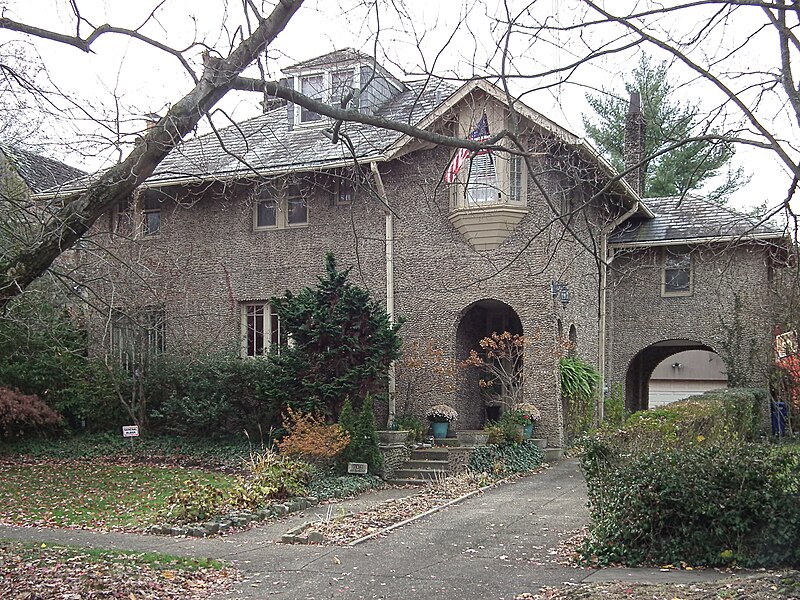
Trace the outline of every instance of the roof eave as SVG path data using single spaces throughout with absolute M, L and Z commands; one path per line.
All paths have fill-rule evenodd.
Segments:
M 751 234 L 720 236 L 684 238 L 665 240 L 649 240 L 629 242 L 608 242 L 609 248 L 619 249 L 626 248 L 645 247 L 706 244 L 715 243 L 744 242 L 779 240 L 784 240 L 787 236 L 781 233 L 763 233 L 759 234 Z

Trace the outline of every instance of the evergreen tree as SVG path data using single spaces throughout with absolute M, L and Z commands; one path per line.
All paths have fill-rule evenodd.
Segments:
M 339 422 L 340 426 L 350 434 L 350 442 L 342 453 L 342 460 L 344 469 L 348 462 L 364 462 L 368 464 L 370 473 L 379 474 L 383 465 L 383 457 L 379 448 L 376 430 L 372 395 L 367 395 L 364 399 L 360 410 L 357 414 L 353 409 L 349 399 L 345 399 L 340 415 Z
M 271 303 L 278 313 L 283 329 L 292 339 L 274 358 L 275 376 L 272 386 L 284 404 L 304 410 L 322 410 L 335 420 L 339 415 L 345 398 L 349 398 L 357 409 L 368 394 L 380 395 L 385 389 L 389 364 L 399 357 L 400 339 L 397 333 L 399 325 L 391 325 L 385 309 L 370 298 L 369 292 L 348 281 L 350 270 L 338 271 L 333 253 L 327 253 L 325 260 L 326 275 L 313 287 L 308 287 L 296 294 L 287 291 L 284 296 L 270 299 Z
M 626 94 L 623 99 L 609 89 L 596 96 L 587 95 L 587 101 L 596 114 L 597 123 L 584 114 L 583 123 L 589 136 L 601 152 L 620 173 L 624 170 L 624 146 L 626 117 L 631 93 L 638 92 L 641 96 L 641 105 L 646 124 L 645 135 L 645 157 L 654 156 L 647 164 L 645 176 L 645 197 L 658 197 L 679 195 L 700 189 L 717 175 L 725 178 L 718 187 L 704 192 L 710 199 L 719 201 L 748 182 L 741 169 L 732 169 L 730 163 L 735 151 L 732 144 L 710 141 L 692 141 L 659 156 L 654 155 L 675 143 L 718 131 L 705 129 L 701 121 L 699 106 L 673 98 L 674 89 L 667 76 L 668 66 L 665 61 L 655 65 L 647 55 L 642 55 L 639 64 L 625 84 Z

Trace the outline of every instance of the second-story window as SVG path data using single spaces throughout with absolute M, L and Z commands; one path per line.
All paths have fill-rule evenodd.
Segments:
M 293 184 L 288 187 L 287 206 L 287 225 L 300 225 L 307 224 L 308 220 L 308 210 L 307 199 L 305 191 L 300 185 Z
M 336 106 L 340 106 L 342 98 L 346 96 L 349 93 L 353 86 L 353 72 L 352 68 L 347 70 L 342 70 L 331 73 L 331 92 L 330 103 Z
M 311 75 L 301 77 L 301 88 L 300 90 L 302 94 L 316 100 L 324 101 L 325 79 L 324 74 L 320 73 L 321 74 Z M 305 123 L 318 121 L 322 118 L 319 114 L 301 106 L 300 111 L 300 122 Z
M 692 256 L 690 250 L 684 247 L 679 247 L 669 248 L 664 248 L 662 279 L 662 296 L 673 296 L 690 295 L 692 291 Z
M 142 235 L 147 236 L 157 235 L 160 231 L 161 223 L 161 212 L 162 204 L 159 191 L 155 190 L 148 190 L 143 194 L 142 207 Z
M 490 153 L 484 153 L 476 156 L 471 159 L 467 184 L 467 199 L 469 203 L 473 203 L 496 202 L 498 189 L 495 165 L 495 161 Z

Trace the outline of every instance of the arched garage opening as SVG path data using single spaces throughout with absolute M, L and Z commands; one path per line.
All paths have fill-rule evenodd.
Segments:
M 626 376 L 625 395 L 626 409 L 633 412 L 650 408 L 651 404 L 659 405 L 711 389 L 726 387 L 727 381 L 722 360 L 710 346 L 696 341 L 679 339 L 660 341 L 645 348 L 635 355 L 629 364 Z
M 473 303 L 464 309 L 456 331 L 456 357 L 459 362 L 466 359 L 472 349 L 480 351 L 479 341 L 495 332 L 500 333 L 507 331 L 512 334 L 523 334 L 521 321 L 517 313 L 508 305 L 495 299 L 487 299 Z M 461 406 L 466 409 L 459 414 L 459 429 L 482 428 L 486 420 L 498 418 L 501 410 L 500 406 L 486 406 L 478 383 L 479 373 L 475 368 L 459 369 L 458 396 L 461 400 Z

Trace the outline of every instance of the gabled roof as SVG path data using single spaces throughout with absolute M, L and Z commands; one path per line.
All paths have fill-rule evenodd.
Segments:
M 751 216 L 736 211 L 695 195 L 673 197 L 649 198 L 645 200 L 653 213 L 653 218 L 632 218 L 621 225 L 609 237 L 609 244 L 616 247 L 629 246 L 679 245 L 678 244 L 760 239 L 771 240 L 783 238 L 784 232 Z
M 88 174 L 86 172 L 63 163 L 7 144 L 0 143 L 0 150 L 5 156 L 16 172 L 34 194 L 41 193 L 58 187 Z
M 342 143 L 334 145 L 324 132 L 328 121 L 289 128 L 287 107 L 280 107 L 245 122 L 188 140 L 182 143 L 167 156 L 148 180 L 148 185 L 162 185 L 171 183 L 276 174 L 352 165 L 353 155 L 360 160 L 386 160 L 386 151 L 403 135 L 397 132 L 358 123 L 343 123 L 339 131 L 352 141 L 353 153 Z M 427 80 L 407 83 L 407 89 L 394 96 L 386 105 L 376 112 L 376 116 L 416 124 L 428 115 L 457 87 L 441 80 Z

